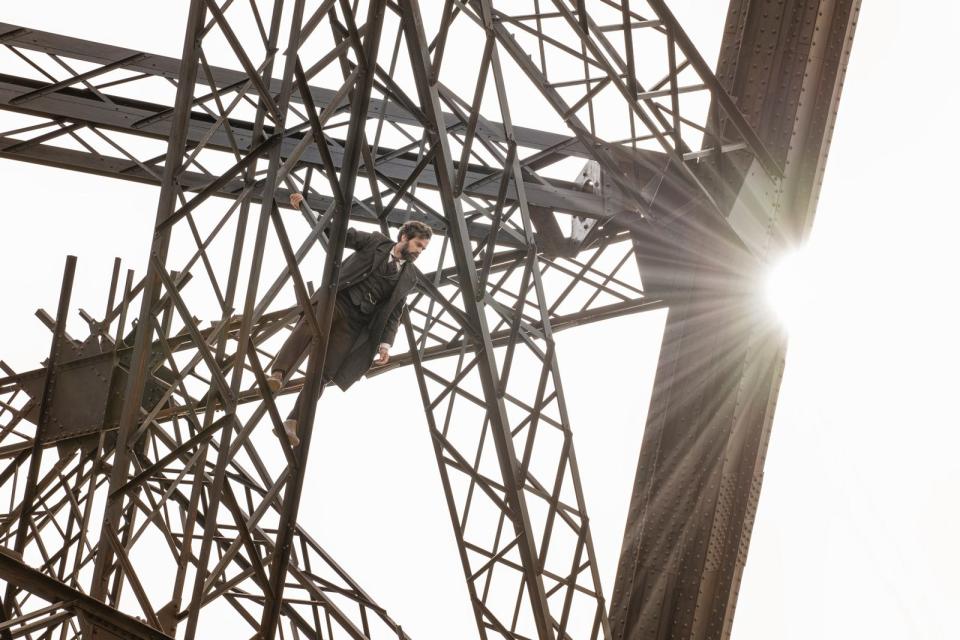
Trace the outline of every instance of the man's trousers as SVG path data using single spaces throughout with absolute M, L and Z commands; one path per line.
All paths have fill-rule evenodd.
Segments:
M 371 318 L 363 313 L 344 296 L 337 295 L 323 371 L 323 385 L 320 386 L 314 402 L 318 400 L 326 384 L 334 377 L 351 350 L 357 337 L 363 332 Z M 272 369 L 282 371 L 287 375 L 296 365 L 297 361 L 310 346 L 314 333 L 302 313 L 300 318 L 275 358 Z M 288 417 L 296 419 L 300 403 L 305 400 L 302 395 Z M 318 302 L 311 304 L 313 314 L 318 312 Z

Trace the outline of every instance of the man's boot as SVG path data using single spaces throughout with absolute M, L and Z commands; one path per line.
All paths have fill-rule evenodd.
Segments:
M 274 370 L 267 378 L 267 385 L 271 392 L 276 393 L 283 387 L 283 379 L 284 371 Z
M 288 419 L 283 422 L 284 431 L 287 436 L 291 446 L 295 448 L 299 445 L 300 441 L 297 433 L 298 423 L 296 419 Z

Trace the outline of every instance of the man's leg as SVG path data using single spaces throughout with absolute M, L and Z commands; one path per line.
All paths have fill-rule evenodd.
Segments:
M 272 367 L 273 377 L 279 379 L 294 368 L 298 360 L 310 344 L 312 333 L 310 327 L 302 313 L 293 330 L 281 347 L 274 360 Z M 316 313 L 316 306 L 314 303 L 311 307 L 311 312 Z
M 331 338 L 328 345 L 324 366 L 324 380 L 332 380 L 352 350 L 357 337 L 370 319 L 361 315 L 351 303 L 338 299 L 331 329 Z
M 298 419 L 305 402 L 311 401 L 316 403 L 322 395 L 326 385 L 333 377 L 351 350 L 356 336 L 356 319 L 352 318 L 345 302 L 339 299 L 335 307 L 323 370 L 323 384 L 319 386 L 315 397 L 307 398 L 302 392 L 283 425 L 294 447 L 299 443 L 299 439 L 296 435 L 298 424 Z

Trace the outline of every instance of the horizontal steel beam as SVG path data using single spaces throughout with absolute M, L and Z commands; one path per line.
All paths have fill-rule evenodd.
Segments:
M 0 22 L 0 43 L 106 66 L 121 60 L 127 60 L 123 68 L 133 72 L 174 80 L 178 79 L 180 60 L 172 57 L 144 53 L 135 50 Z M 589 153 L 572 136 L 523 127 L 513 126 L 514 138 L 519 146 L 538 150 L 557 149 L 556 154 L 590 159 Z M 392 101 L 385 105 L 383 100 L 372 96 L 368 112 L 371 117 L 379 117 L 382 112 L 386 121 L 412 125 L 420 124 L 414 116 Z M 244 82 L 248 78 L 244 72 L 215 66 L 210 66 L 210 76 L 217 87 L 222 88 Z M 317 107 L 322 108 L 328 106 L 337 91 L 311 85 L 311 94 Z M 491 123 L 482 129 L 491 139 L 504 142 L 501 123 Z M 456 115 L 444 112 L 443 117 L 448 127 L 456 125 L 459 121 Z M 273 95 L 280 92 L 280 81 L 275 79 L 267 85 Z M 204 74 L 199 74 L 197 84 L 207 84 L 207 79 Z M 294 103 L 300 103 L 299 95 L 295 94 L 291 98 Z
M 112 97 L 113 104 L 105 103 L 89 90 L 67 89 L 41 96 L 24 105 L 13 104 L 16 98 L 48 85 L 39 81 L 0 74 L 0 108 L 45 118 L 141 137 L 165 140 L 169 132 L 169 121 L 165 119 L 137 127 L 138 122 L 165 110 L 166 106 Z M 594 218 L 607 216 L 601 197 L 575 189 L 572 184 L 558 181 L 548 185 L 526 180 L 525 185 L 529 204 Z M 394 154 L 391 149 L 380 148 L 376 168 L 379 175 L 401 182 L 413 174 L 419 160 L 416 153 Z M 499 187 L 498 182 L 486 180 L 493 174 L 474 164 L 466 175 L 464 194 L 479 198 L 496 199 Z M 188 144 L 195 144 L 206 137 L 213 123 L 205 114 L 191 112 L 187 135 Z M 237 145 L 242 149 L 252 145 L 253 123 L 231 119 L 230 123 Z M 231 148 L 227 134 L 222 127 L 214 131 L 207 144 L 208 148 L 229 152 Z M 281 157 L 288 158 L 304 134 L 288 132 L 281 143 Z M 437 183 L 433 168 L 427 167 L 417 178 L 417 186 L 435 190 Z M 312 145 L 302 156 L 302 161 L 317 168 L 324 166 L 319 153 Z M 331 155 L 335 167 L 339 170 L 345 141 L 337 141 L 341 147 L 331 146 Z M 511 186 L 507 197 L 515 198 L 515 188 Z
M 88 622 L 114 632 L 122 633 L 124 637 L 139 638 L 145 640 L 172 640 L 170 636 L 75 589 L 28 566 L 13 555 L 0 551 L 0 578 L 51 603 L 64 603 L 63 607 L 83 614 Z
M 155 186 L 159 186 L 162 167 L 141 166 L 121 157 L 98 154 L 42 144 L 19 146 L 20 141 L 0 135 L 0 158 L 14 160 L 97 175 Z M 393 209 L 387 217 L 388 225 L 397 226 L 408 220 L 420 220 L 430 223 L 430 219 L 421 213 L 399 206 Z M 184 171 L 179 178 L 179 182 L 185 189 L 198 191 L 210 183 L 210 177 L 195 171 Z M 235 179 L 225 184 L 211 195 L 234 200 L 244 188 L 243 180 Z M 370 207 L 356 206 L 351 209 L 351 219 L 358 222 L 379 224 L 375 211 Z M 332 203 L 334 198 L 313 194 L 308 197 L 308 202 L 314 211 L 325 211 Z M 469 226 L 472 238 L 478 241 L 489 236 L 489 224 L 473 221 Z M 498 244 L 506 247 L 519 248 L 523 245 L 509 235 L 503 234 L 498 237 Z M 278 204 L 284 208 L 290 208 L 287 202 L 290 190 L 277 188 Z M 261 203 L 262 189 L 255 187 L 251 195 L 254 202 Z M 436 231 L 442 234 L 444 229 L 441 225 Z
M 66 87 L 63 81 L 56 83 L 0 74 L 0 108 L 58 121 L 64 121 L 137 136 L 166 140 L 169 133 L 171 106 L 111 95 L 108 102 L 92 90 Z M 8 45 L 98 63 L 116 66 L 115 60 L 122 60 L 125 71 L 175 79 L 178 60 L 0 23 L 1 41 Z M 526 178 L 524 187 L 529 204 L 592 218 L 609 217 L 601 197 L 579 190 L 571 183 L 559 180 L 546 180 L 539 176 L 536 180 Z M 547 163 L 567 157 L 588 157 L 574 137 L 515 127 L 515 140 L 520 147 L 549 152 L 550 160 L 540 158 L 539 162 Z M 396 154 L 381 146 L 376 168 L 379 175 L 401 182 L 413 173 L 418 161 L 416 153 Z M 499 187 L 497 181 L 488 179 L 498 173 L 472 164 L 466 173 L 464 194 L 477 198 L 496 199 Z M 193 110 L 188 125 L 188 145 L 204 139 L 214 122 L 207 114 Z M 247 77 L 245 73 L 212 67 L 211 76 L 218 89 L 241 86 Z M 241 149 L 252 144 L 253 122 L 230 119 L 235 142 Z M 385 121 L 409 125 L 421 124 L 391 100 L 386 106 Z M 229 152 L 232 144 L 222 127 L 217 127 L 207 143 L 207 147 Z M 305 133 L 288 131 L 282 143 L 281 156 L 287 158 Z M 418 177 L 416 185 L 436 190 L 437 183 L 433 168 L 428 166 Z M 317 107 L 329 105 L 336 91 L 311 87 Z M 490 140 L 502 142 L 502 134 L 497 133 L 497 122 L 478 126 L 482 134 Z M 319 153 L 312 146 L 303 154 L 302 161 L 319 168 L 323 166 Z M 345 141 L 339 141 L 341 148 L 331 147 L 331 155 L 335 166 L 339 171 Z M 463 124 L 455 114 L 444 114 L 446 126 L 454 130 Z M 382 101 L 372 100 L 369 115 L 377 118 L 384 109 Z M 508 201 L 516 197 L 516 189 L 512 184 L 507 191 Z M 264 129 L 268 135 L 272 130 L 268 124 Z

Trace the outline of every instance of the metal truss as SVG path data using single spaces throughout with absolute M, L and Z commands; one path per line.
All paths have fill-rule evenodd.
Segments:
M 85 314 L 91 335 L 80 341 L 63 332 L 73 268 L 69 263 L 57 319 L 42 315 L 55 336 L 44 369 L 0 378 L 0 495 L 9 505 L 0 523 L 0 543 L 16 555 L 0 564 L 6 582 L 1 633 L 95 637 L 136 636 L 197 638 L 222 611 L 246 621 L 257 638 L 407 638 L 403 631 L 296 522 L 313 424 L 312 405 L 302 416 L 302 447 L 291 449 L 282 435 L 277 399 L 266 391 L 264 372 L 310 294 L 309 269 L 321 269 L 319 313 L 310 326 L 325 334 L 348 221 L 388 230 L 411 218 L 425 221 L 437 231 L 437 269 L 422 275 L 404 318 L 407 349 L 369 376 L 411 365 L 418 384 L 479 633 L 482 638 L 613 638 L 621 627 L 611 626 L 598 575 L 553 335 L 564 328 L 688 301 L 717 285 L 664 276 L 693 260 L 679 230 L 731 241 L 748 272 L 762 250 L 749 217 L 731 215 L 728 168 L 751 167 L 761 184 L 778 188 L 785 160 L 770 151 L 662 1 L 618 2 L 449 0 L 421 7 L 416 1 L 192 0 L 181 59 L 174 59 L 0 23 L 6 57 L 0 77 L 0 156 L 157 185 L 161 190 L 147 272 L 140 281 L 116 264 L 102 317 Z M 316 392 L 326 346 L 321 342 L 297 371 L 289 372 L 285 393 Z M 513 93 L 520 81 L 551 111 L 533 128 L 513 124 L 525 93 Z M 293 189 L 307 195 L 299 213 L 286 211 Z M 36 567 L 36 588 L 14 581 L 28 567 Z
M 169 636 L 140 620 L 123 614 L 82 592 L 72 588 L 38 570 L 29 567 L 17 556 L 8 552 L 0 552 L 0 573 L 6 581 L 29 593 L 31 597 L 46 601 L 50 604 L 22 614 L 8 615 L 0 626 L 0 632 L 9 637 L 30 637 L 35 634 L 49 635 L 53 630 L 70 625 L 71 630 L 76 634 L 77 627 L 72 624 L 74 617 L 112 637 L 141 638 L 145 640 L 168 640 Z

